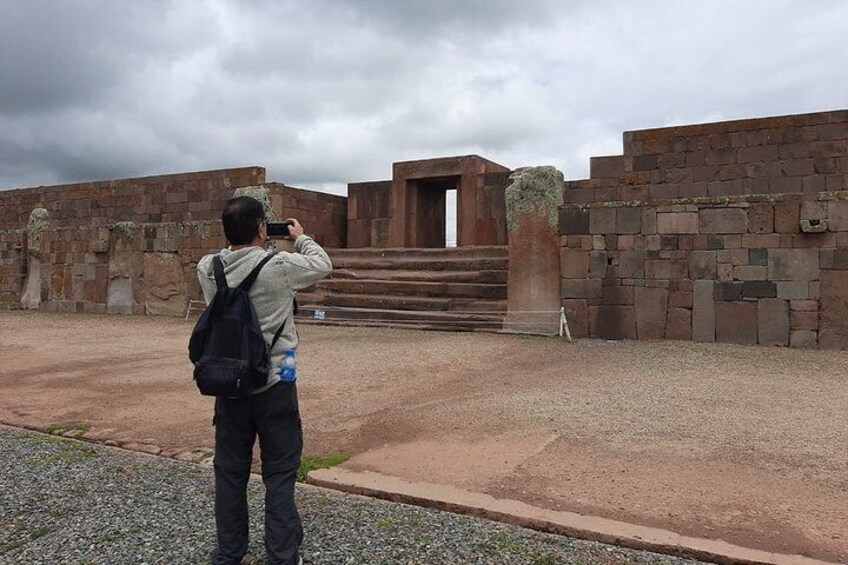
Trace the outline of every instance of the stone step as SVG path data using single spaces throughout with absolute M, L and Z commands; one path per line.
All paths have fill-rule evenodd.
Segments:
M 350 259 L 355 258 L 379 258 L 400 259 L 413 258 L 428 259 L 451 258 L 508 258 L 508 246 L 470 246 L 468 247 L 440 248 L 332 248 L 325 249 L 331 258 L 337 257 Z
M 301 308 L 298 317 L 298 322 L 319 323 L 338 325 L 360 325 L 386 327 L 400 327 L 418 329 L 433 329 L 451 331 L 477 331 L 482 330 L 497 331 L 502 330 L 503 314 L 476 314 L 436 311 L 419 311 L 323 306 L 306 306 Z M 322 319 L 315 319 L 316 311 Z
M 448 297 L 482 299 L 507 299 L 507 287 L 503 284 L 488 284 L 457 282 L 435 282 L 416 280 L 383 280 L 361 279 L 328 279 L 317 284 L 317 290 L 321 290 L 334 293 L 407 296 Z
M 363 269 L 384 270 L 415 271 L 480 271 L 499 270 L 506 271 L 508 267 L 508 257 L 502 257 L 425 256 L 415 255 L 390 257 L 377 255 L 371 256 L 357 256 L 335 255 L 329 253 L 334 269 L 342 269 L 355 271 Z
M 338 293 L 318 290 L 314 292 L 298 292 L 297 297 L 298 303 L 301 308 L 316 305 L 397 310 L 440 311 L 465 312 L 487 312 L 498 313 L 506 311 L 506 300 L 483 300 L 470 298 L 433 297 L 425 296 L 404 296 Z
M 500 327 L 489 328 L 472 324 L 464 325 L 446 324 L 438 322 L 433 322 L 409 323 L 401 322 L 368 320 L 356 321 L 339 321 L 335 320 L 319 321 L 308 319 L 298 319 L 298 324 L 343 326 L 350 327 L 370 327 L 402 329 L 425 331 L 466 332 L 500 332 Z
M 507 284 L 508 272 L 504 270 L 450 271 L 395 270 L 367 269 L 335 269 L 327 280 L 341 279 L 399 281 L 416 281 L 458 283 Z

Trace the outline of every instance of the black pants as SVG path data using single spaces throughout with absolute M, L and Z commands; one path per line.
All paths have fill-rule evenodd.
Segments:
M 265 544 L 268 563 L 281 565 L 296 564 L 303 533 L 301 522 L 294 500 L 294 487 L 302 451 L 302 431 L 295 384 L 281 382 L 264 392 L 245 399 L 217 399 L 215 407 L 216 445 L 214 464 L 216 482 L 215 507 L 218 545 L 212 564 L 238 564 L 248 549 L 248 518 L 247 487 L 252 461 L 252 449 L 258 433 L 260 443 L 263 481 L 266 489 L 265 504 Z

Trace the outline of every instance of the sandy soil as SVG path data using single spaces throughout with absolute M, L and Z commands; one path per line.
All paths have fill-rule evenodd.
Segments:
M 811 351 L 678 342 L 568 342 L 533 337 L 301 326 L 300 393 L 308 455 L 341 453 L 353 456 L 346 467 L 464 488 L 549 508 L 575 511 L 669 529 L 688 535 L 723 539 L 739 545 L 848 563 L 848 352 Z M 84 437 L 183 458 L 206 458 L 213 443 L 211 400 L 196 393 L 186 346 L 192 325 L 177 319 L 4 312 L 0 314 L 0 423 L 36 427 L 73 423 L 91 426 Z

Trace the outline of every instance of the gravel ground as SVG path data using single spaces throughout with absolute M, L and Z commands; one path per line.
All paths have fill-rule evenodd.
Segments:
M 212 470 L 207 467 L 135 454 L 97 445 L 12 428 L 0 429 L 0 563 L 156 564 L 207 563 L 214 541 Z M 350 496 L 311 487 L 298 488 L 297 496 L 306 532 L 304 555 L 307 564 L 459 564 L 555 564 L 564 563 L 597 564 L 637 563 L 644 564 L 681 564 L 698 562 L 544 534 L 483 520 L 427 509 Z M 262 544 L 263 488 L 260 481 L 252 481 L 249 493 L 251 509 L 251 549 L 246 563 L 264 563 Z

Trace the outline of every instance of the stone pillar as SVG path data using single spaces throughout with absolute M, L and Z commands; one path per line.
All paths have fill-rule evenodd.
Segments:
M 561 172 L 550 166 L 521 168 L 511 174 L 505 194 L 509 247 L 508 301 L 504 327 L 505 331 L 547 334 L 556 334 L 559 328 L 561 300 L 559 245 L 559 208 L 563 201 L 564 176 Z
M 133 249 L 133 239 L 139 237 L 135 224 L 131 222 L 118 222 L 112 226 L 111 231 L 112 244 L 110 245 L 111 253 L 109 259 L 109 281 L 107 291 L 107 313 L 114 314 L 133 314 L 135 303 L 133 285 L 140 277 L 141 269 L 136 260 L 141 254 Z
M 24 291 L 21 298 L 21 304 L 24 309 L 38 309 L 42 300 L 41 259 L 43 254 L 42 237 L 43 232 L 50 227 L 50 216 L 45 208 L 35 208 L 31 213 L 26 229 L 27 239 L 26 252 L 28 268 L 27 273 L 27 279 L 24 286 Z

